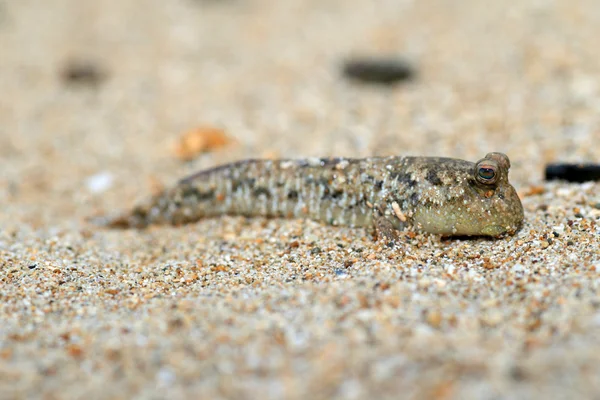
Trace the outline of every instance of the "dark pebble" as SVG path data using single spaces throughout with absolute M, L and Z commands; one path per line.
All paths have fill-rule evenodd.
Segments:
M 569 182 L 574 182 L 579 183 L 589 181 L 596 181 L 600 180 L 600 164 L 574 164 L 557 163 L 553 164 L 548 164 L 545 169 L 545 180 L 563 180 Z
M 522 368 L 518 366 L 513 366 L 510 370 L 510 375 L 513 380 L 518 381 L 523 381 L 527 379 L 527 375 L 523 368 Z
M 351 80 L 363 83 L 383 85 L 392 85 L 404 81 L 411 80 L 415 77 L 416 73 L 413 67 L 405 60 L 393 58 L 364 58 L 358 57 L 347 60 L 343 66 L 342 72 L 345 77 Z
M 29 265 L 28 268 L 31 269 L 35 269 L 37 266 L 37 264 L 31 264 L 33 265 Z
M 102 83 L 106 78 L 106 73 L 100 65 L 92 61 L 78 60 L 74 60 L 66 63 L 61 72 L 61 79 L 65 84 L 81 86 L 92 86 L 94 87 Z
M 316 254 L 320 254 L 322 251 L 320 247 L 315 247 L 310 250 L 310 253 L 314 255 Z

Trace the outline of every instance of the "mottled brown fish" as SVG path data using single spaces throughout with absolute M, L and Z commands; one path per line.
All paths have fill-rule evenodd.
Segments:
M 334 225 L 377 228 L 377 232 L 392 240 L 399 230 L 412 226 L 415 230 L 448 236 L 476 235 L 498 237 L 516 232 L 522 224 L 524 215 L 520 199 L 508 180 L 509 160 L 505 154 L 495 152 L 488 154 L 476 163 L 450 158 L 422 157 L 377 157 L 361 159 L 341 158 L 321 158 L 297 160 L 248 160 L 225 165 L 203 171 L 182 180 L 175 186 L 152 198 L 148 203 L 134 208 L 132 212 L 110 221 L 108 226 L 142 228 L 152 224 L 181 224 L 193 222 L 203 218 L 228 214 L 234 215 L 296 218 L 307 218 Z

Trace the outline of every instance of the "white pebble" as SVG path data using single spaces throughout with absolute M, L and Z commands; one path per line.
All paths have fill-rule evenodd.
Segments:
M 158 371 L 156 375 L 156 379 L 158 386 L 163 387 L 169 387 L 173 385 L 175 383 L 176 379 L 176 375 L 174 371 L 170 368 L 166 367 L 163 367 Z
M 103 192 L 112 186 L 113 181 L 113 177 L 111 173 L 107 172 L 101 172 L 90 177 L 86 179 L 86 185 L 89 191 L 93 193 L 99 193 Z
M 516 273 L 523 272 L 524 270 L 524 266 L 522 264 L 518 263 L 512 266 L 514 267 L 511 268 L 511 272 Z
M 568 198 L 572 197 L 572 190 L 567 188 L 559 188 L 556 192 L 557 196 L 560 197 L 564 198 Z

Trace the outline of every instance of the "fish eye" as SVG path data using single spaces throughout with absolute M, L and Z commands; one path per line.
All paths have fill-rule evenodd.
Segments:
M 486 180 L 490 180 L 494 178 L 495 177 L 495 173 L 494 169 L 490 168 L 481 167 L 478 172 L 479 176 L 483 179 Z
M 485 164 L 480 164 L 477 168 L 476 178 L 480 182 L 484 184 L 492 184 L 496 182 L 497 178 L 497 170 L 495 165 Z

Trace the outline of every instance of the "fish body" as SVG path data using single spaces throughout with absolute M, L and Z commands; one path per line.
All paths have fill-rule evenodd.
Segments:
M 515 233 L 522 224 L 524 216 L 520 200 L 508 179 L 509 158 L 501 153 L 490 153 L 476 163 L 452 158 L 424 157 L 320 158 L 295 160 L 245 160 L 202 171 L 186 178 L 130 212 L 111 221 L 109 226 L 143 228 L 152 224 L 167 224 L 178 225 L 193 222 L 203 218 L 225 215 L 233 215 L 313 219 L 327 224 L 360 227 L 382 227 L 386 230 L 412 227 L 416 230 L 448 236 L 458 235 L 499 236 Z

